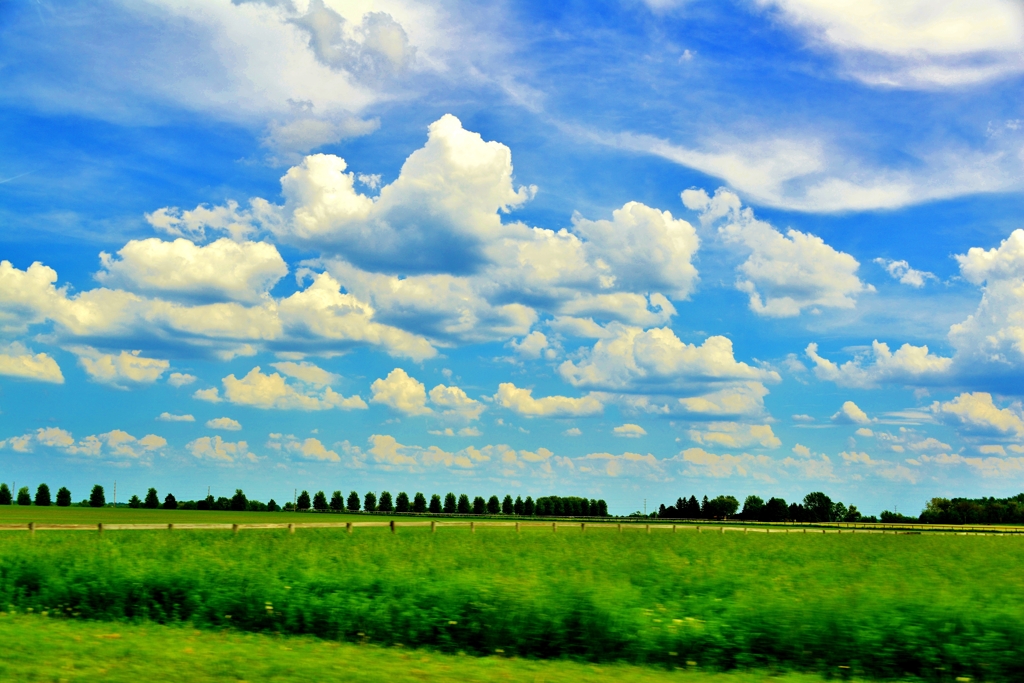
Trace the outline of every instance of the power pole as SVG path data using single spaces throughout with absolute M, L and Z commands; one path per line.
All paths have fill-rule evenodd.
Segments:
M 116 503 L 117 499 L 116 496 L 117 491 L 116 486 L 116 480 L 114 480 L 113 493 L 113 505 L 116 509 Z
M 647 514 L 647 502 L 645 497 L 644 502 L 644 511 L 645 517 Z

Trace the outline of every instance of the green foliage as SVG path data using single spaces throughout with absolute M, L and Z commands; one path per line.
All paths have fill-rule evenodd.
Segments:
M 56 497 L 56 505 L 59 507 L 69 507 L 71 504 L 71 491 L 65 487 L 59 487 Z
M 1005 523 L 1020 524 L 1024 523 L 1024 492 L 1011 498 L 996 498 L 992 497 L 979 499 L 957 498 L 950 499 L 942 498 L 934 498 L 929 501 L 920 516 L 920 521 L 927 523 L 958 524 L 992 524 Z
M 394 508 L 391 494 L 387 491 L 382 491 L 378 505 L 378 511 L 390 513 L 394 510 Z
M 833 516 L 833 503 L 829 497 L 821 492 L 813 492 L 808 494 L 804 497 L 803 504 L 805 519 L 802 521 L 817 522 L 827 522 L 834 521 Z
M 515 515 L 524 515 L 524 504 L 521 496 L 517 496 L 513 504 L 513 511 Z
M 128 502 L 128 507 L 132 509 L 138 509 L 142 507 L 142 502 L 137 495 L 133 494 L 130 498 Z
M 360 499 L 358 493 L 355 491 L 351 491 L 347 499 L 347 507 L 348 511 L 353 512 L 358 512 L 360 509 Z
M 460 514 L 470 514 L 472 509 L 471 510 L 471 505 L 467 494 L 460 494 L 457 505 L 456 511 Z
M 230 509 L 233 511 L 243 511 L 248 509 L 248 501 L 242 489 L 236 489 L 236 490 L 230 501 Z M 308 508 L 308 494 L 307 497 L 307 503 L 306 507 Z
M 197 629 L 237 629 L 429 648 L 439 651 L 488 654 L 499 648 L 515 658 L 566 658 L 596 662 L 627 661 L 677 667 L 692 659 L 703 669 L 810 670 L 832 675 L 845 666 L 865 679 L 983 680 L 992 683 L 1024 680 L 1024 661 L 1019 656 L 1024 638 L 1024 576 L 1007 568 L 1024 566 L 1024 546 L 1005 538 L 940 536 L 647 533 L 590 530 L 586 533 L 501 532 L 432 534 L 411 529 L 393 535 L 382 529 L 358 529 L 351 536 L 335 530 L 304 529 L 296 533 L 248 531 L 237 536 L 226 533 L 111 532 L 104 535 L 52 532 L 5 537 L 0 547 L 0 604 L 19 612 L 51 610 L 85 619 L 182 623 Z
M 514 510 L 514 504 L 512 499 L 510 495 L 506 495 L 503 500 L 501 504 L 501 513 L 507 515 L 513 514 Z
M 94 508 L 105 507 L 105 495 L 103 487 L 97 484 L 92 487 L 89 500 L 89 506 Z
M 408 496 L 405 492 L 400 492 L 397 496 L 395 502 L 395 511 L 401 513 L 406 513 L 410 511 L 410 504 Z
M 28 487 L 21 487 L 18 492 L 17 499 L 17 504 L 20 506 L 26 506 L 31 505 L 31 496 Z
M 439 514 L 442 510 L 442 506 L 441 499 L 439 494 L 433 494 L 431 497 L 428 509 L 430 513 L 435 514 Z
M 277 512 L 281 510 L 280 506 L 276 502 L 273 498 L 268 501 L 266 511 L 269 512 Z
M 321 511 L 326 511 L 329 507 L 325 493 L 321 490 L 314 494 L 312 505 L 314 510 Z
M 0 483 L 0 505 L 12 505 L 12 494 L 10 489 L 6 483 Z
M 345 502 L 340 490 L 337 490 L 333 492 L 330 502 L 330 509 L 336 512 L 340 512 L 344 510 Z
M 366 512 L 375 512 L 377 509 L 377 499 L 375 493 L 371 492 L 367 492 L 364 497 L 363 507 Z
M 759 519 L 764 509 L 765 503 L 761 497 L 754 495 L 748 495 L 744 502 L 740 517 L 745 520 L 755 520 Z
M 178 508 L 178 503 L 175 497 L 170 493 L 168 493 L 165 498 L 163 505 L 162 504 L 163 509 L 170 510 L 174 510 Z
M 457 512 L 457 504 L 455 494 L 450 492 L 445 495 L 443 510 L 444 514 L 452 514 Z
M 501 511 L 501 504 L 497 496 L 493 495 L 487 500 L 487 510 L 488 514 L 495 515 L 499 514 Z
M 310 509 L 311 505 L 310 497 L 307 490 L 303 490 L 299 495 L 296 502 L 295 506 L 298 511 L 305 511 Z
M 47 484 L 42 483 L 38 486 L 34 501 L 35 506 L 41 506 L 46 507 L 50 506 L 52 502 L 50 490 Z
M 534 514 L 541 516 L 572 516 L 576 517 L 597 516 L 607 516 L 607 506 L 605 505 L 603 514 L 601 510 L 601 501 L 591 501 L 585 498 L 575 497 L 568 497 L 549 496 L 538 498 L 535 503 Z M 526 515 L 531 513 L 523 511 Z
M 527 496 L 523 508 L 523 515 L 528 516 L 533 516 L 535 511 L 535 505 L 531 496 Z
M 159 505 L 158 491 L 154 488 L 149 488 L 143 504 L 146 509 L 157 509 Z
M 481 515 L 487 513 L 487 506 L 486 502 L 484 498 L 480 496 L 476 496 L 473 501 L 472 513 L 474 514 Z
M 415 513 L 425 513 L 427 510 L 427 504 L 426 499 L 423 493 L 417 492 L 414 497 L 412 505 L 412 511 Z M 438 508 L 440 508 L 440 497 L 435 494 L 432 498 L 432 503 L 434 498 L 437 498 L 438 502 Z

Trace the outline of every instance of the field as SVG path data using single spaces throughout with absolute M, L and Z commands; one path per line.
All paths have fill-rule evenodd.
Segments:
M 1008 681 L 1024 679 L 1024 539 L 1017 537 L 856 535 L 644 533 L 600 530 L 557 533 L 532 528 L 518 534 L 507 528 L 443 529 L 434 534 L 420 527 L 391 534 L 385 529 L 331 530 L 216 532 L 117 531 L 101 535 L 80 532 L 0 533 L 0 604 L 6 611 L 117 622 L 181 624 L 200 629 L 316 636 L 325 640 L 427 649 L 440 653 L 639 664 L 663 669 L 799 671 L 835 675 Z

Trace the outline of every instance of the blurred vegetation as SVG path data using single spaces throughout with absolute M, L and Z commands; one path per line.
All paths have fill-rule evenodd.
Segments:
M 501 650 L 508 656 L 679 666 L 691 661 L 703 669 L 767 669 L 947 680 L 957 676 L 994 681 L 1024 680 L 1024 574 L 1024 547 L 1018 538 L 949 536 L 738 534 L 600 529 L 545 531 L 533 527 L 518 535 L 509 528 L 417 530 L 390 533 L 384 529 L 359 529 L 350 535 L 337 530 L 222 532 L 145 532 L 8 534 L 0 537 L 0 607 L 79 618 L 191 624 L 195 627 L 312 635 L 331 640 L 422 647 L 482 656 Z

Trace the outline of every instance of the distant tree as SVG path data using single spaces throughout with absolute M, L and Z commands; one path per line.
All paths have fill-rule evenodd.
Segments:
M 531 496 L 527 496 L 523 508 L 523 515 L 528 516 L 533 516 L 535 511 L 535 505 Z
M 6 483 L 0 483 L 0 505 L 12 505 L 12 494 L 9 487 Z
M 701 508 L 696 496 L 692 495 L 686 502 L 682 513 L 682 517 L 688 519 L 699 519 L 701 516 Z
M 295 509 L 295 504 L 291 501 L 286 501 L 282 509 L 285 512 L 293 512 Z
M 245 511 L 248 506 L 248 501 L 242 489 L 236 489 L 235 493 L 232 497 L 230 503 L 230 509 L 233 511 Z
M 31 505 L 31 496 L 28 487 L 21 487 L 18 492 L 17 501 L 18 506 L 27 506 Z
M 425 513 L 427 510 L 427 502 L 423 493 L 417 492 L 414 497 L 412 505 L 412 511 L 415 513 Z M 441 502 L 439 498 L 437 502 Z
M 443 510 L 444 513 L 449 514 L 457 513 L 457 502 L 455 494 L 450 492 L 445 495 Z
M 162 508 L 169 510 L 177 509 L 178 505 L 176 498 L 169 492 L 165 498 Z
M 501 511 L 501 503 L 496 495 L 492 495 L 487 502 L 487 513 L 493 515 L 498 515 Z
M 592 516 L 590 501 L 583 497 L 580 501 L 580 505 L 579 516 Z
M 375 512 L 377 509 L 377 499 L 376 495 L 372 492 L 365 493 L 363 507 L 366 512 Z
M 295 506 L 298 511 L 305 511 L 309 510 L 311 506 L 311 502 L 310 497 L 307 490 L 303 490 L 299 495 L 296 502 Z
M 467 494 L 460 494 L 457 505 L 457 512 L 460 514 L 467 514 L 471 513 L 471 506 L 470 501 Z
M 709 507 L 709 498 L 705 495 L 702 500 L 700 510 L 700 518 L 709 518 L 713 516 L 708 513 L 712 512 Z
M 806 521 L 815 522 L 827 522 L 832 521 L 833 504 L 830 498 L 822 492 L 812 492 L 805 496 L 803 502 L 804 513 L 806 517 Z
M 772 497 L 767 502 L 761 512 L 761 517 L 760 521 L 771 522 L 781 522 L 788 518 L 789 509 L 785 500 L 780 498 Z
M 257 500 L 249 499 L 247 505 L 247 511 L 252 512 L 263 512 L 267 511 L 267 505 Z
M 431 514 L 438 514 L 442 512 L 442 505 L 441 498 L 439 494 L 432 494 L 429 505 L 428 509 Z
M 810 521 L 806 514 L 804 506 L 794 502 L 795 503 L 790 504 L 786 513 L 785 518 L 795 522 L 801 522 Z
M 355 491 L 351 491 L 347 499 L 347 507 L 348 511 L 353 512 L 358 512 L 360 509 L 360 499 L 358 493 Z
M 197 502 L 196 506 L 198 510 L 212 510 L 215 500 L 212 495 L 208 495 L 207 497 Z
M 345 506 L 345 502 L 340 490 L 337 490 L 332 493 L 332 496 L 330 502 L 330 507 L 333 511 L 338 512 L 342 511 Z
M 100 485 L 94 485 L 91 491 L 89 501 L 89 506 L 96 508 L 103 507 L 105 504 L 105 496 L 103 487 Z
M 36 506 L 50 506 L 52 502 L 51 497 L 50 490 L 47 484 L 41 483 L 37 489 L 34 502 Z
M 156 509 L 160 506 L 157 490 L 154 488 L 149 488 L 145 498 L 144 507 L 148 509 Z
M 326 511 L 329 507 L 325 493 L 321 490 L 314 494 L 312 506 L 316 511 Z
M 863 520 L 863 515 L 857 509 L 855 505 L 850 505 L 843 518 L 842 521 L 847 522 L 857 522 Z
M 130 498 L 128 502 L 128 507 L 134 509 L 142 508 L 142 501 L 137 495 L 133 494 Z
M 394 510 L 394 507 L 391 494 L 387 491 L 382 491 L 378 505 L 378 511 L 389 513 Z
M 280 511 L 280 507 L 272 497 L 267 504 L 266 511 L 271 512 L 276 512 Z
M 523 508 L 524 504 L 521 496 L 517 496 L 513 505 L 513 511 L 515 515 L 520 516 L 524 514 Z
M 608 517 L 608 510 L 606 501 L 600 498 L 597 502 L 598 511 L 597 516 L 602 517 Z
M 740 515 L 744 520 L 755 521 L 760 521 L 764 510 L 764 500 L 755 495 L 748 495 L 744 502 L 742 511 Z
M 658 514 L 658 518 L 667 518 L 672 515 L 667 514 L 668 509 L 663 503 L 659 505 Z M 672 511 L 674 514 L 674 507 Z
M 506 515 L 510 515 L 514 513 L 514 503 L 512 498 L 510 495 L 506 495 L 502 501 L 501 508 L 501 512 Z
M 830 517 L 829 521 L 844 521 L 848 511 L 847 507 L 841 502 L 837 502 L 832 505 L 830 513 Z
M 65 487 L 61 487 L 58 491 L 56 497 L 56 505 L 60 507 L 69 507 L 71 504 L 71 491 Z
M 408 496 L 405 492 L 400 492 L 397 496 L 395 502 L 395 511 L 401 513 L 406 513 L 410 511 L 410 504 Z

